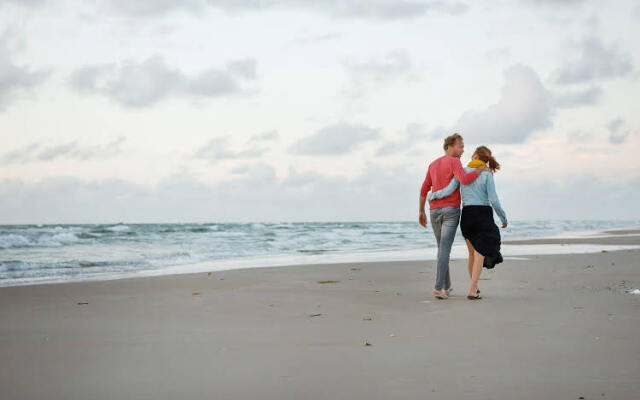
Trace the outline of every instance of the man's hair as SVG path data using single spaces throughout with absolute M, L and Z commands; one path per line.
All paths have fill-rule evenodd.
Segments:
M 443 147 L 444 147 L 445 152 L 449 146 L 453 146 L 458 139 L 463 140 L 462 136 L 457 133 L 455 133 L 445 138 Z

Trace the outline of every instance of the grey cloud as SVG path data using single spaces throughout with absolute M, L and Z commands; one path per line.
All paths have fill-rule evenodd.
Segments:
M 27 183 L 17 180 L 0 180 L 0 223 L 45 223 L 113 221 L 152 222 L 218 221 L 254 221 L 277 220 L 285 221 L 388 220 L 406 220 L 414 218 L 416 197 L 424 172 L 408 172 L 406 167 L 390 168 L 369 165 L 360 177 L 353 179 L 325 176 L 319 173 L 290 171 L 288 177 L 281 181 L 275 179 L 273 168 L 266 164 L 251 164 L 242 167 L 245 175 L 212 185 L 199 182 L 190 174 L 184 173 L 164 179 L 155 185 L 140 185 L 117 179 L 97 180 L 88 182 L 68 177 L 50 177 L 36 183 Z
M 505 71 L 505 84 L 502 89 L 499 101 L 482 111 L 468 111 L 462 114 L 455 125 L 450 129 L 434 129 L 433 136 L 439 137 L 448 132 L 458 132 L 467 137 L 473 137 L 473 142 L 504 143 L 519 143 L 524 141 L 533 133 L 551 126 L 554 112 L 554 100 L 552 94 L 544 87 L 535 71 L 529 67 L 521 65 L 515 65 Z
M 278 132 L 275 130 L 271 130 L 273 131 L 269 131 L 254 135 L 250 138 L 248 142 L 261 141 L 267 141 L 276 140 L 279 136 Z
M 115 102 L 125 106 L 138 108 L 150 106 L 170 96 L 203 97 L 213 97 L 241 93 L 247 91 L 245 83 L 255 78 L 255 60 L 241 60 L 232 62 L 224 69 L 210 68 L 193 77 L 188 76 L 178 69 L 168 66 L 162 57 L 158 55 L 154 55 L 142 62 L 126 61 L 122 65 L 108 64 L 91 65 L 78 69 L 70 76 L 69 81 L 70 86 L 80 93 L 85 93 L 103 95 Z
M 37 70 L 33 70 L 27 66 L 23 65 L 17 65 L 12 59 L 9 49 L 7 49 L 4 42 L 5 38 L 0 38 L 0 111 L 5 109 L 14 101 L 21 96 L 29 93 L 46 79 L 51 72 L 43 69 Z
M 263 162 L 257 162 L 259 163 L 245 164 L 237 166 L 231 169 L 231 173 L 243 175 L 246 177 L 242 180 L 242 184 L 257 184 L 261 185 L 268 184 L 272 184 L 276 182 L 276 176 L 274 168 L 268 164 Z M 227 183 L 233 185 L 232 181 Z
M 255 79 L 257 76 L 256 69 L 257 71 L 257 63 L 255 59 L 245 59 L 241 60 L 230 62 L 228 68 L 230 72 L 234 73 L 243 77 L 247 79 Z
M 347 17 L 358 17 L 376 19 L 397 19 L 418 17 L 432 12 L 445 14 L 456 15 L 461 14 L 466 12 L 468 8 L 466 4 L 460 2 L 442 1 L 379 0 L 324 0 L 326 1 L 301 2 L 311 4 L 317 8 L 333 15 Z
M 329 41 L 341 38 L 344 34 L 335 32 L 333 33 L 329 33 L 321 35 L 311 36 L 307 36 L 297 39 L 293 40 L 292 43 L 297 44 L 301 44 L 301 45 L 313 43 L 320 43 Z
M 6 165 L 8 164 L 23 163 L 27 162 L 31 160 L 36 150 L 40 147 L 37 143 L 34 143 L 23 147 L 6 153 L 0 157 L 0 163 Z
M 587 89 L 570 91 L 561 93 L 555 95 L 555 103 L 558 108 L 568 108 L 585 105 L 593 105 L 597 103 L 603 94 L 602 88 L 594 86 Z
M 629 55 L 622 53 L 614 44 L 606 45 L 599 39 L 594 37 L 589 37 L 582 40 L 579 46 L 578 54 L 561 68 L 555 71 L 553 77 L 556 83 L 561 84 L 570 84 L 587 82 L 624 76 L 628 75 L 633 69 L 632 61 Z
M 5 164 L 26 163 L 36 161 L 48 162 L 61 158 L 81 160 L 92 160 L 109 158 L 117 155 L 121 153 L 120 145 L 125 141 L 125 137 L 119 137 L 104 145 L 94 145 L 90 146 L 84 145 L 79 145 L 76 141 L 50 146 L 45 146 L 35 143 L 26 146 L 22 148 L 4 154 L 0 159 L 0 163 Z
M 347 68 L 354 79 L 369 79 L 376 82 L 385 82 L 408 72 L 411 70 L 412 64 L 411 59 L 405 51 L 397 49 L 387 54 L 383 59 L 374 59 L 364 62 L 357 63 L 351 62 L 346 63 Z
M 50 161 L 54 160 L 59 157 L 72 153 L 72 152 L 77 146 L 76 141 L 52 147 L 46 149 L 39 154 L 37 158 L 41 161 Z
M 230 148 L 228 137 L 219 137 L 210 140 L 210 141 L 196 151 L 193 155 L 196 158 L 208 160 L 208 161 L 214 163 L 221 160 L 249 158 L 256 158 L 261 156 L 266 151 L 263 149 L 254 147 L 246 149 L 236 150 Z
M 4 5 L 5 4 L 16 4 L 22 6 L 33 6 L 42 4 L 46 2 L 46 0 L 0 0 L 0 6 Z
M 170 0 L 139 0 L 135 1 L 125 0 L 108 0 L 106 3 L 109 10 L 118 14 L 145 17 L 161 15 L 176 10 L 184 10 L 194 12 L 202 9 L 205 5 L 205 1 L 201 0 L 182 0 L 178 1 Z
M 412 66 L 412 62 L 408 54 L 404 51 L 399 49 L 395 49 L 381 58 L 376 58 L 361 62 L 346 61 L 344 64 L 347 70 L 349 78 L 349 83 L 344 92 L 348 99 L 353 100 L 362 100 L 367 92 L 388 84 L 394 83 L 400 80 L 404 80 L 408 81 L 417 79 L 419 74 Z
M 607 125 L 610 134 L 609 137 L 609 142 L 613 144 L 619 144 L 624 143 L 629 134 L 629 130 L 624 130 L 620 129 L 624 126 L 624 120 L 621 118 L 617 118 L 610 121 Z
M 290 146 L 289 153 L 311 155 L 337 155 L 347 153 L 355 149 L 364 142 L 370 141 L 379 138 L 379 131 L 360 124 L 350 124 L 345 122 L 341 122 L 323 128 L 313 135 L 304 138 L 299 140 Z
M 430 137 L 422 124 L 412 123 L 408 124 L 400 139 L 396 141 L 390 141 L 385 143 L 379 147 L 376 153 L 377 156 L 383 156 L 395 154 L 402 152 L 414 147 L 422 141 Z
M 360 176 L 353 179 L 326 176 L 314 171 L 299 171 L 292 168 L 286 178 L 281 181 L 271 179 L 268 166 L 257 167 L 265 172 L 266 180 L 252 180 L 249 175 L 212 185 L 201 183 L 188 173 L 169 177 L 154 185 L 140 185 L 117 179 L 86 181 L 68 177 L 51 177 L 35 183 L 26 183 L 20 180 L 0 179 L 0 223 L 54 223 L 133 222 L 246 221 L 319 221 L 387 220 L 404 221 L 417 219 L 415 205 L 425 170 L 412 170 L 406 166 L 390 167 L 369 164 Z M 638 219 L 634 202 L 640 195 L 640 175 L 625 181 L 624 185 L 587 175 L 576 178 L 568 178 L 558 183 L 543 179 L 536 181 L 509 178 L 505 175 L 507 168 L 503 165 L 505 171 L 496 176 L 496 183 L 501 202 L 511 221 L 538 219 L 584 219 L 585 214 L 593 219 Z
M 284 10 L 297 10 L 323 13 L 331 16 L 349 18 L 359 18 L 383 20 L 393 20 L 418 17 L 432 13 L 455 15 L 465 13 L 469 7 L 463 2 L 440 0 L 429 1 L 425 0 L 310 0 L 211 0 L 204 1 L 200 0 L 179 1 L 163 0 L 144 0 L 138 1 L 112 0 L 108 2 L 110 10 L 119 14 L 137 16 L 148 16 L 161 15 L 176 10 L 201 11 L 205 5 L 231 12 L 249 12 L 275 9 Z

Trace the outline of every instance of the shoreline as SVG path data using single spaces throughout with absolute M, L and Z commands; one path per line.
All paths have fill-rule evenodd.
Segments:
M 285 256 L 253 257 L 204 261 L 193 263 L 168 266 L 157 269 L 123 273 L 117 273 L 63 280 L 59 279 L 46 279 L 41 281 L 13 282 L 7 284 L 0 282 L 0 290 L 6 287 L 52 285 L 74 283 L 108 281 L 127 279 L 142 279 L 152 277 L 235 270 L 287 267 L 302 267 L 353 263 L 423 261 L 435 261 L 437 249 L 433 248 L 422 249 L 327 254 L 310 259 L 306 256 L 295 255 Z M 603 251 L 619 251 L 640 248 L 640 227 L 624 228 L 585 232 L 572 236 L 506 240 L 502 242 L 502 253 L 505 258 L 568 254 L 591 254 Z M 466 245 L 454 244 L 450 259 L 466 259 L 467 253 Z

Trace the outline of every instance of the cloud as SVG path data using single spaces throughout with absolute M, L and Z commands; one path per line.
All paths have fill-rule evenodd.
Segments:
M 326 176 L 315 171 L 302 171 L 292 168 L 284 179 L 278 181 L 272 173 L 272 168 L 265 164 L 251 164 L 243 167 L 244 175 L 212 185 L 199 182 L 194 176 L 184 173 L 165 178 L 156 185 L 137 184 L 117 179 L 86 181 L 68 177 L 51 177 L 32 183 L 9 179 L 0 180 L 0 224 L 36 223 L 157 222 L 222 221 L 244 222 L 249 221 L 389 221 L 416 221 L 416 201 L 425 171 L 412 171 L 406 165 L 392 168 L 369 164 L 360 176 L 353 179 L 335 176 Z M 604 181 L 588 174 L 554 183 L 545 176 L 538 181 L 518 179 L 497 175 L 496 182 L 499 198 L 511 221 L 541 219 L 583 219 L 587 216 L 592 219 L 638 219 L 634 201 L 640 196 L 640 175 L 633 176 L 622 184 L 616 181 Z
M 347 61 L 345 65 L 354 79 L 366 79 L 380 83 L 386 82 L 410 71 L 412 64 L 411 60 L 406 52 L 402 50 L 396 49 L 389 53 L 381 59 L 374 59 L 364 62 L 356 63 Z
M 263 141 L 269 141 L 276 140 L 279 136 L 278 132 L 275 130 L 271 130 L 273 131 L 269 131 L 254 135 L 250 138 L 248 142 Z
M 125 0 L 108 0 L 106 3 L 108 9 L 112 12 L 118 14 L 142 17 L 148 17 L 162 15 L 177 10 L 182 10 L 195 12 L 203 9 L 206 4 L 204 0 L 182 0 L 178 1 L 168 0 L 139 0 L 135 1 Z
M 615 44 L 605 45 L 600 39 L 593 37 L 587 37 L 581 41 L 578 47 L 578 52 L 571 61 L 567 62 L 563 67 L 555 71 L 553 75 L 554 81 L 559 84 L 574 84 L 625 76 L 629 74 L 633 69 L 632 62 L 630 56 L 619 51 Z
M 385 156 L 397 154 L 413 148 L 422 141 L 428 138 L 428 133 L 422 124 L 412 123 L 408 124 L 400 139 L 396 141 L 388 141 L 378 148 L 376 155 L 379 156 Z
M 379 131 L 360 124 L 350 124 L 345 122 L 341 122 L 336 124 L 324 127 L 314 134 L 305 138 L 299 140 L 290 146 L 289 153 L 309 155 L 335 155 L 344 154 L 354 150 L 363 143 L 369 141 L 379 138 Z
M 400 0 L 322 0 L 309 2 L 305 0 L 290 2 L 294 4 L 302 4 L 307 7 L 313 7 L 332 15 L 342 17 L 353 17 L 373 19 L 389 20 L 413 18 L 425 15 L 429 13 L 437 13 L 453 15 L 457 15 L 465 13 L 468 8 L 466 4 L 460 2 L 442 1 L 422 1 Z
M 624 130 L 620 129 L 624 126 L 624 120 L 621 118 L 617 118 L 611 121 L 606 125 L 610 133 L 609 138 L 609 142 L 613 144 L 619 144 L 624 143 L 630 132 L 628 130 Z
M 4 154 L 0 159 L 0 164 L 22 164 L 34 161 L 50 162 L 60 158 L 73 159 L 84 161 L 89 160 L 104 159 L 116 156 L 121 153 L 121 145 L 126 139 L 121 136 L 104 145 L 81 146 L 75 141 L 52 146 L 46 146 L 36 143 L 31 144 L 19 149 L 14 150 Z
M 31 144 L 23 147 L 6 153 L 0 157 L 0 164 L 4 165 L 17 163 L 17 164 L 29 162 L 32 159 L 35 152 L 40 146 L 40 145 L 36 143 Z
M 439 128 L 433 131 L 432 136 L 437 138 L 448 132 L 458 132 L 465 137 L 473 137 L 473 142 L 500 143 L 522 143 L 534 132 L 545 129 L 552 126 L 552 117 L 554 113 L 554 100 L 552 95 L 542 84 L 536 72 L 528 66 L 516 65 L 505 70 L 505 84 L 502 89 L 500 98 L 497 103 L 490 106 L 482 111 L 465 111 L 451 129 Z
M 347 87 L 342 91 L 348 100 L 363 100 L 367 92 L 374 90 L 378 90 L 382 87 L 402 80 L 409 81 L 418 79 L 419 72 L 414 70 L 411 59 L 407 53 L 403 50 L 395 49 L 382 57 L 356 62 L 347 59 L 344 64 L 349 78 Z
M 212 163 L 222 160 L 250 158 L 259 158 L 265 151 L 265 149 L 254 147 L 248 149 L 236 150 L 230 148 L 228 137 L 219 137 L 212 139 L 207 143 L 196 151 L 193 155 L 196 158 L 207 160 Z
M 596 85 L 587 89 L 570 91 L 556 94 L 555 97 L 555 105 L 559 108 L 569 108 L 586 105 L 592 105 L 597 104 L 603 93 L 602 89 Z
M 154 55 L 139 63 L 129 60 L 120 65 L 110 64 L 101 64 L 85 66 L 73 72 L 69 79 L 69 85 L 79 93 L 102 95 L 123 106 L 138 108 L 150 106 L 170 96 L 197 97 L 215 97 L 248 92 L 246 83 L 255 79 L 256 61 L 251 59 L 239 60 L 229 63 L 225 69 L 210 68 L 194 76 L 188 76 L 178 69 L 168 66 L 162 56 Z
M 297 10 L 323 13 L 334 17 L 375 19 L 380 20 L 394 20 L 419 17 L 431 13 L 454 15 L 465 13 L 468 8 L 465 3 L 442 0 L 429 1 L 425 0 L 279 0 L 194 0 L 182 1 L 160 0 L 140 0 L 136 1 L 118 0 L 109 0 L 108 5 L 109 10 L 118 14 L 136 16 L 153 16 L 162 15 L 172 11 L 185 10 L 195 12 L 201 11 L 205 6 L 230 12 L 254 12 L 266 10 Z
M 5 4 L 16 4 L 22 6 L 32 6 L 39 5 L 45 3 L 46 0 L 0 0 L 0 6 L 4 5 Z
M 45 69 L 33 70 L 29 67 L 25 65 L 17 65 L 12 59 L 12 55 L 6 44 L 6 37 L 0 37 L 0 111 L 4 110 L 11 104 L 20 97 L 30 93 L 32 89 L 41 84 L 49 76 L 50 71 Z
M 127 222 L 244 221 L 309 221 L 406 220 L 415 218 L 415 205 L 423 173 L 410 174 L 406 168 L 384 168 L 370 164 L 359 178 L 351 179 L 324 175 L 311 171 L 299 172 L 294 169 L 289 169 L 289 176 L 277 181 L 271 166 L 261 163 L 238 166 L 239 177 L 212 185 L 199 182 L 194 176 L 184 173 L 165 178 L 156 185 L 137 184 L 118 179 L 86 181 L 68 177 L 50 177 L 34 183 L 26 183 L 20 180 L 0 179 L 0 223 L 36 223 Z

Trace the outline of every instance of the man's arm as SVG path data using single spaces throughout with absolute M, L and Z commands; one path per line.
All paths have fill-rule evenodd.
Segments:
M 459 181 L 463 185 L 467 185 L 471 183 L 478 177 L 480 173 L 486 169 L 478 168 L 474 169 L 474 171 L 466 172 L 463 167 L 459 159 L 455 158 L 452 160 L 453 166 L 453 174 Z
M 425 227 L 427 222 L 425 208 L 426 200 L 426 196 L 432 187 L 432 183 L 430 175 L 428 170 L 424 181 L 423 182 L 420 192 L 419 207 L 419 224 Z

